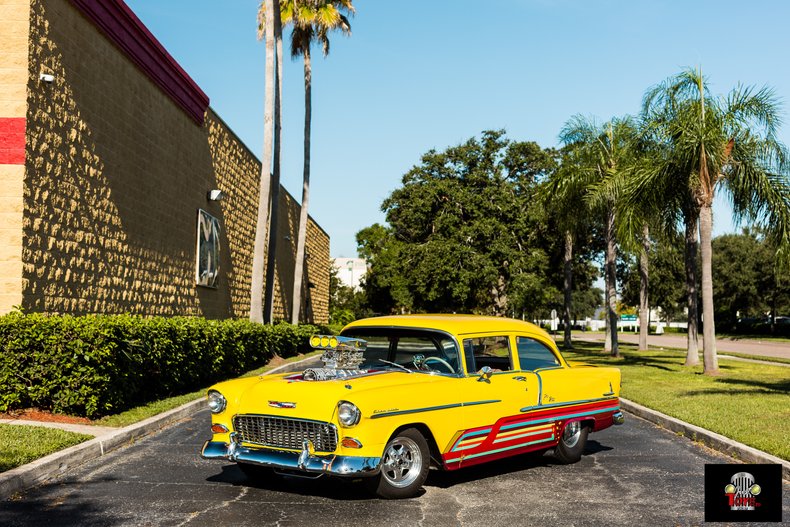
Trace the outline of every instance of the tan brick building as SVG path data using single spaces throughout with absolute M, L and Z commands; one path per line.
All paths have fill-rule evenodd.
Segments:
M 21 305 L 24 310 L 63 313 L 136 313 L 156 315 L 198 315 L 211 318 L 248 317 L 255 221 L 261 163 L 208 106 L 208 99 L 121 0 L 0 0 L 0 314 Z M 311 219 L 308 229 L 303 320 L 322 323 L 328 320 L 329 236 Z M 285 191 L 281 192 L 276 268 L 275 318 L 286 318 L 290 305 L 299 204 Z M 214 288 L 197 285 L 203 267 L 197 266 L 199 210 L 218 220 L 219 272 Z M 207 199 L 210 190 L 220 190 L 225 197 L 218 202 Z M 209 255 L 209 274 L 217 270 Z

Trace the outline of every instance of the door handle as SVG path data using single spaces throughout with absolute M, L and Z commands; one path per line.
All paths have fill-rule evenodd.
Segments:
M 526 377 L 522 376 L 516 376 L 512 378 L 517 381 L 526 381 Z

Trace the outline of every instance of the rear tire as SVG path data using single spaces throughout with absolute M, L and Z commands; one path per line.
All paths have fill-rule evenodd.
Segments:
M 410 428 L 398 432 L 387 444 L 381 459 L 380 474 L 374 477 L 368 478 L 366 482 L 370 490 L 380 497 L 386 499 L 401 499 L 415 497 L 427 478 L 430 461 L 430 452 L 428 444 L 424 436 L 417 429 Z
M 588 434 L 588 428 L 578 421 L 567 423 L 563 431 L 558 444 L 555 450 L 555 456 L 562 464 L 571 464 L 579 461 L 584 450 Z

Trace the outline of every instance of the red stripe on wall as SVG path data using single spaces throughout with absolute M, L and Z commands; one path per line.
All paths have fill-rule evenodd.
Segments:
M 0 164 L 13 165 L 23 165 L 25 161 L 25 138 L 26 118 L 16 118 L 0 117 Z

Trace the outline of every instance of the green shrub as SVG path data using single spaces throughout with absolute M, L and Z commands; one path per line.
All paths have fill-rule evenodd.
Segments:
M 59 413 L 96 417 L 117 412 L 164 397 L 186 393 L 220 380 L 230 378 L 262 365 L 276 355 L 287 357 L 309 350 L 308 337 L 321 329 L 311 325 L 295 326 L 288 324 L 264 325 L 242 320 L 209 320 L 191 317 L 145 317 L 129 315 L 52 316 L 14 312 L 0 317 L 0 411 L 18 408 L 35 407 Z

